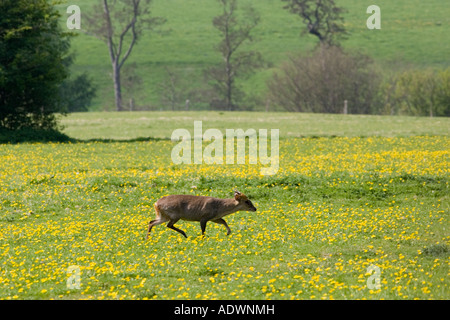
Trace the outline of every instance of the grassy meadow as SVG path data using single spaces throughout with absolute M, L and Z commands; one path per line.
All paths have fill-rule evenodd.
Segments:
M 218 128 L 224 133 L 226 128 L 280 129 L 280 138 L 333 136 L 350 137 L 383 136 L 387 137 L 421 135 L 450 135 L 450 120 L 446 118 L 430 118 L 426 117 L 355 115 L 291 113 L 285 112 L 218 112 L 204 111 L 188 112 L 178 111 L 176 112 L 103 112 L 73 113 L 61 119 L 64 133 L 75 139 L 87 140 L 92 139 L 119 140 L 126 140 L 144 138 L 170 139 L 174 128 L 187 128 L 192 134 L 194 121 L 202 121 L 203 131 L 209 128 Z
M 206 113 L 148 113 L 74 114 L 64 119 L 65 132 L 79 141 L 71 143 L 0 144 L 0 299 L 385 299 L 446 299 L 450 298 L 449 165 L 449 120 L 442 118 L 382 117 L 296 114 Z M 193 120 L 204 120 L 204 128 L 256 128 L 280 128 L 280 167 L 277 175 L 260 176 L 261 165 L 174 165 L 170 155 L 175 143 L 167 139 L 175 128 L 186 128 L 193 133 Z M 176 225 L 187 233 L 188 239 L 162 225 L 154 227 L 148 241 L 144 240 L 148 222 L 154 218 L 153 203 L 162 196 L 170 194 L 189 194 L 231 197 L 235 188 L 246 194 L 259 210 L 255 212 L 239 212 L 225 218 L 233 233 L 227 237 L 224 226 L 208 223 L 206 237 L 202 239 L 199 223 L 179 221 Z M 380 288 L 369 288 L 367 284 L 373 279 L 372 266 L 379 269 Z M 153 137 L 162 139 L 136 139 L 140 137 Z M 80 280 L 74 287 L 74 277 Z
M 212 18 L 222 13 L 218 0 L 152 0 L 152 14 L 168 20 L 156 33 L 145 32 L 126 63 L 135 63 L 137 73 L 142 79 L 142 84 L 135 96 L 137 107 L 158 110 L 162 107 L 160 84 L 167 76 L 166 67 L 180 76 L 180 86 L 190 89 L 202 87 L 202 70 L 219 62 L 221 58 L 214 48 L 220 42 L 220 34 L 212 25 Z M 375 2 L 366 0 L 340 0 L 335 2 L 347 10 L 344 15 L 348 38 L 342 41 L 342 45 L 345 49 L 360 51 L 372 57 L 385 74 L 407 67 L 448 67 L 450 19 L 448 14 L 450 7 L 449 1 L 435 0 L 424 1 L 416 0 L 379 0 L 375 3 L 381 8 L 381 30 L 369 30 L 366 26 L 366 21 L 370 15 L 365 10 Z M 252 4 L 261 16 L 261 21 L 254 31 L 254 41 L 241 49 L 259 50 L 269 65 L 250 78 L 239 82 L 239 86 L 251 97 L 264 97 L 266 90 L 266 82 L 276 68 L 286 59 L 289 53 L 303 52 L 313 48 L 317 42 L 317 38 L 311 35 L 301 36 L 304 25 L 298 17 L 283 9 L 284 3 L 280 0 L 239 0 L 241 8 Z M 97 97 L 93 103 L 93 110 L 112 110 L 114 99 L 108 50 L 106 44 L 91 35 L 86 34 L 83 15 L 92 11 L 93 0 L 79 0 L 60 5 L 62 15 L 61 22 L 64 27 L 68 16 L 65 10 L 69 4 L 79 4 L 82 15 L 81 30 L 75 32 L 78 36 L 72 40 L 72 50 L 76 58 L 71 71 L 76 74 L 87 71 L 98 87 Z M 189 97 L 194 108 L 196 103 L 194 97 Z M 256 109 L 264 107 L 257 104 Z

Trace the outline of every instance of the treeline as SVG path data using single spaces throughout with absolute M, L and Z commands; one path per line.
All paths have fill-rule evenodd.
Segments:
M 390 76 L 386 76 L 374 64 L 370 57 L 356 53 L 349 53 L 336 46 L 321 46 L 308 54 L 292 55 L 289 60 L 283 63 L 268 82 L 268 99 L 275 105 L 288 111 L 301 112 L 371 114 L 405 115 L 422 116 L 450 116 L 450 68 L 443 70 L 432 69 L 414 70 L 406 70 Z
M 293 112 L 375 114 L 427 116 L 450 116 L 450 68 L 445 70 L 433 69 L 413 69 L 401 71 L 394 75 L 390 72 L 384 72 L 369 56 L 356 52 L 345 51 L 340 45 L 340 41 L 348 36 L 342 15 L 345 9 L 338 7 L 333 0 L 316 1 L 310 0 L 281 0 L 286 3 L 285 9 L 301 18 L 305 25 L 304 33 L 309 33 L 317 37 L 318 41 L 317 47 L 309 52 L 290 55 L 288 59 L 275 68 L 264 62 L 264 58 L 257 52 L 242 50 L 246 43 L 252 40 L 251 30 L 258 24 L 260 17 L 252 10 L 243 22 L 236 18 L 237 0 L 219 0 L 224 9 L 224 14 L 213 19 L 213 24 L 222 34 L 222 40 L 217 47 L 225 62 L 221 65 L 209 68 L 203 72 L 204 79 L 191 80 L 195 75 L 189 74 L 190 82 L 184 81 L 185 76 L 167 68 L 167 78 L 160 85 L 161 107 L 170 110 L 186 110 L 199 108 L 214 110 L 284 110 Z M 266 93 L 260 96 L 250 95 L 239 87 L 236 80 L 243 79 L 250 72 L 241 72 L 243 67 L 252 72 L 267 67 L 274 69 L 273 74 L 267 82 Z M 191 83 L 201 83 L 201 88 L 193 88 Z M 239 43 L 233 50 L 233 41 Z
M 347 51 L 338 46 L 323 44 L 309 52 L 289 55 L 289 58 L 274 69 L 273 74 L 266 83 L 266 94 L 258 97 L 248 95 L 237 87 L 233 91 L 233 99 L 224 99 L 219 90 L 210 86 L 207 81 L 203 82 L 201 89 L 192 87 L 192 82 L 199 82 L 203 80 L 193 81 L 194 74 L 185 75 L 167 68 L 167 78 L 159 88 L 161 96 L 160 105 L 166 110 L 188 110 L 193 109 L 226 110 L 256 110 L 300 112 L 393 115 L 428 116 L 450 116 L 450 68 L 445 69 L 429 68 L 415 69 L 411 68 L 396 72 L 386 71 L 368 56 L 360 53 Z M 221 82 L 216 80 L 215 85 L 224 92 L 227 87 L 219 87 Z M 209 75 L 205 73 L 205 80 Z M 192 79 L 186 82 L 186 78 Z
M 198 81 L 167 68 L 167 79 L 160 84 L 161 109 L 184 110 L 204 109 L 219 110 L 251 110 L 263 106 L 267 110 L 283 110 L 298 112 L 411 115 L 424 116 L 450 116 L 450 70 L 408 70 L 389 77 L 377 68 L 370 57 L 359 53 L 349 52 L 340 47 L 340 40 L 348 37 L 342 16 L 344 9 L 336 6 L 334 0 L 283 0 L 286 10 L 301 17 L 305 32 L 318 37 L 316 49 L 306 53 L 292 54 L 287 61 L 276 67 L 269 64 L 259 52 L 249 49 L 248 44 L 254 41 L 253 32 L 262 18 L 253 7 L 238 8 L 238 0 L 216 0 L 223 13 L 211 19 L 212 26 L 217 30 L 219 38 L 213 50 L 221 62 L 204 69 Z M 57 115 L 78 111 L 87 111 L 96 90 L 88 74 L 75 75 L 70 72 L 73 59 L 70 49 L 70 32 L 61 28 L 61 16 L 48 0 L 5 0 L 0 2 L 0 131 L 7 135 L 7 130 L 20 130 L 26 128 L 53 130 L 58 128 Z M 134 93 L 142 91 L 142 81 L 136 73 L 138 66 L 128 63 L 127 59 L 136 47 L 143 31 L 151 32 L 165 22 L 164 18 L 152 16 L 149 6 L 152 1 L 122 0 L 112 1 L 104 0 L 89 16 L 86 12 L 87 30 L 104 41 L 109 48 L 117 110 L 142 110 L 133 98 Z M 257 96 L 243 90 L 240 84 L 258 71 L 269 68 L 274 69 L 273 75 L 267 82 L 266 94 Z M 121 90 L 121 85 L 126 86 L 130 108 L 124 106 Z M 193 83 L 200 83 L 201 87 L 194 87 Z
M 421 116 L 450 116 L 450 68 L 442 70 L 431 69 L 419 70 L 410 70 L 402 72 L 391 78 L 383 82 L 379 87 L 380 97 L 378 112 L 382 114 L 403 114 Z

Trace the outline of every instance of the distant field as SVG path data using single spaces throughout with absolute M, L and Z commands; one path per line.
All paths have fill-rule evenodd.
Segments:
M 382 30 L 367 30 L 366 21 L 369 16 L 366 12 L 368 6 L 375 3 L 371 1 L 338 0 L 337 3 L 348 10 L 345 17 L 349 37 L 341 44 L 346 48 L 359 50 L 371 56 L 388 70 L 396 69 L 406 66 L 449 66 L 450 38 L 449 2 L 440 0 L 420 1 L 421 0 L 375 1 L 381 9 L 382 21 Z M 176 71 L 192 86 L 198 86 L 202 69 L 221 60 L 213 49 L 220 39 L 218 33 L 212 26 L 212 18 L 220 13 L 220 8 L 216 0 L 153 0 L 153 14 L 166 18 L 167 22 L 159 34 L 144 34 L 128 61 L 138 64 L 138 73 L 143 79 L 142 91 L 137 95 L 138 104 L 159 110 L 161 106 L 158 85 L 165 77 L 164 67 L 169 67 Z M 279 0 L 239 0 L 242 6 L 251 3 L 261 13 L 261 23 L 255 30 L 255 42 L 247 48 L 259 50 L 267 61 L 273 64 L 272 68 L 262 70 L 254 76 L 241 84 L 247 93 L 257 96 L 263 95 L 265 90 L 265 82 L 275 67 L 286 58 L 287 52 L 297 52 L 312 48 L 317 41 L 313 35 L 300 36 L 303 25 L 299 19 L 282 8 L 284 4 Z M 76 73 L 87 70 L 99 86 L 98 96 L 95 100 L 95 108 L 99 110 L 111 110 L 113 105 L 113 95 L 110 76 L 111 70 L 106 44 L 80 31 L 78 36 L 73 41 L 72 47 L 77 56 L 73 70 Z M 93 1 L 78 0 L 82 13 L 90 11 Z
M 251 128 L 280 129 L 280 136 L 286 138 L 308 136 L 384 136 L 388 137 L 399 136 L 426 135 L 448 135 L 450 128 L 450 118 L 442 118 L 411 117 L 397 116 L 345 115 L 321 114 L 258 112 L 127 112 L 118 113 L 112 112 L 91 112 L 89 113 L 75 113 L 63 118 L 62 123 L 65 127 L 64 132 L 71 137 L 78 139 L 112 139 L 123 140 L 139 138 L 170 138 L 173 130 L 180 128 L 187 128 L 192 134 L 194 121 L 202 120 L 204 130 L 208 128 L 216 128 L 221 130 L 241 128 L 245 130 Z

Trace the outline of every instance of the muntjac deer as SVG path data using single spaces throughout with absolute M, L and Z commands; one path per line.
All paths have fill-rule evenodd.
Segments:
M 209 221 L 224 225 L 227 230 L 227 236 L 232 232 L 223 218 L 223 217 L 238 211 L 255 211 L 257 210 L 249 199 L 243 194 L 235 190 L 233 199 L 223 199 L 205 196 L 181 195 L 171 195 L 163 197 L 154 204 L 157 219 L 150 221 L 146 240 L 151 232 L 152 227 L 164 223 L 168 221 L 167 227 L 172 229 L 180 233 L 187 238 L 185 232 L 173 226 L 178 220 L 199 221 L 203 236 L 205 232 L 206 224 Z

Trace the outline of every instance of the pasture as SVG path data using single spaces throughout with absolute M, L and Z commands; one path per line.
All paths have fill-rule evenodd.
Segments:
M 230 113 L 179 113 L 76 114 L 64 119 L 65 132 L 80 141 L 72 143 L 29 143 L 0 145 L 0 299 L 449 299 L 450 242 L 449 222 L 449 120 L 442 118 L 375 117 L 365 116 Z M 275 176 L 260 176 L 260 165 L 173 165 L 170 154 L 175 143 L 167 139 L 175 128 L 192 129 L 194 119 L 204 121 L 205 128 L 280 128 L 280 169 Z M 232 231 L 228 237 L 223 226 L 209 223 L 203 239 L 198 222 L 180 222 L 176 224 L 187 233 L 188 239 L 162 225 L 154 227 L 148 241 L 144 241 L 148 222 L 154 218 L 153 203 L 162 196 L 170 194 L 187 194 L 231 197 L 235 188 L 246 194 L 258 208 L 258 212 L 239 212 L 225 218 Z M 374 276 L 378 276 L 380 287 L 368 286 Z M 372 273 L 374 266 L 380 273 Z

